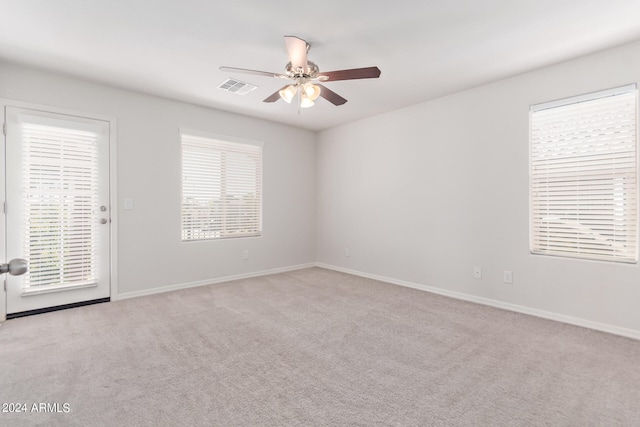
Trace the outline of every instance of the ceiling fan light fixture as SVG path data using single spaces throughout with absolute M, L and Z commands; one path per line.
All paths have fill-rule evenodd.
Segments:
M 279 91 L 280 97 L 286 102 L 290 104 L 297 91 L 297 89 L 294 85 L 290 85 L 285 88 Z
M 309 97 L 307 95 L 305 90 L 301 91 L 300 107 L 303 108 L 308 108 L 314 105 L 314 101 Z
M 319 96 L 321 91 L 320 87 L 311 83 L 306 83 L 303 87 L 306 95 L 310 100 L 315 101 Z

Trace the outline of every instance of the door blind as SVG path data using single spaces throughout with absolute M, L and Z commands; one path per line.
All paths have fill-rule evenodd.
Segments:
M 262 147 L 257 144 L 231 142 L 197 135 L 183 133 L 181 137 L 182 149 L 182 241 L 236 237 L 257 236 L 261 234 L 262 184 Z
M 549 107 L 531 108 L 531 151 L 530 155 L 531 199 L 531 249 L 534 253 L 623 262 L 635 262 L 637 258 L 638 213 L 637 160 L 637 104 L 635 87 L 580 98 L 579 102 L 565 102 Z
M 23 179 L 24 245 L 29 262 L 29 271 L 25 281 L 26 287 L 63 286 L 85 285 L 97 281 L 97 235 L 98 214 L 96 210 L 98 202 L 97 152 L 98 134 L 90 131 L 24 122 L 21 125 L 23 148 Z

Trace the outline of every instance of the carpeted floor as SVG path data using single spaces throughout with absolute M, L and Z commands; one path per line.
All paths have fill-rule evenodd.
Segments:
M 318 268 L 297 271 L 10 320 L 0 326 L 0 403 L 26 404 L 27 413 L 0 412 L 0 425 L 157 426 L 199 425 L 204 426 L 389 426 L 640 426 L 640 342 L 621 337 L 438 296 L 432 294 Z M 45 402 L 44 413 L 31 410 Z

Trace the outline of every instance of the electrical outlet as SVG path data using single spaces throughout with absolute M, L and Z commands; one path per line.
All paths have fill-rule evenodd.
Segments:
M 474 266 L 474 278 L 477 279 L 481 279 L 482 277 L 482 268 L 479 266 Z
M 243 260 L 248 260 L 249 258 L 249 252 L 248 250 L 244 250 L 243 253 L 243 257 L 242 255 Z
M 513 283 L 513 278 L 512 271 L 504 271 L 503 274 L 503 279 L 504 283 L 508 283 L 509 284 Z
M 347 246 L 347 248 L 345 248 L 345 257 L 350 257 L 350 250 Z

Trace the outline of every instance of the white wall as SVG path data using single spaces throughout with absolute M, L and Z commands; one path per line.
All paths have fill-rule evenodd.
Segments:
M 318 136 L 318 196 L 317 261 L 335 267 L 430 287 L 518 306 L 597 323 L 640 332 L 640 266 L 534 256 L 528 250 L 528 111 L 531 104 L 552 100 L 640 81 L 640 44 L 636 43 L 462 92 L 408 108 L 325 131 Z M 483 280 L 473 280 L 473 265 L 483 266 Z M 514 284 L 503 283 L 502 270 L 512 270 Z M 345 257 L 344 247 L 349 247 L 352 256 Z
M 285 268 L 313 262 L 315 255 L 315 133 L 256 119 L 117 89 L 12 64 L 0 63 L 0 98 L 42 104 L 112 116 L 117 119 L 118 239 L 118 278 L 119 294 L 142 293 L 158 288 L 274 269 Z M 179 126 L 235 137 L 264 141 L 263 176 L 264 192 L 262 237 L 182 243 L 180 237 L 180 200 L 181 192 Z M 134 210 L 123 210 L 123 198 L 133 198 Z M 242 261 L 243 249 L 249 249 L 250 260 Z M 213 86 L 202 90 L 217 90 Z

